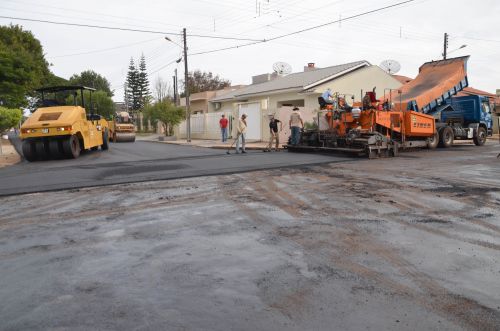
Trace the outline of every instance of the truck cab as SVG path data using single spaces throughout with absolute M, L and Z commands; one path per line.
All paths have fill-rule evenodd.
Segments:
M 469 95 L 471 96 L 454 97 L 447 101 L 447 104 L 452 106 L 446 108 L 441 114 L 441 121 L 446 123 L 449 119 L 453 119 L 457 118 L 460 119 L 465 127 L 477 123 L 482 126 L 490 132 L 492 126 L 491 111 L 489 99 L 483 96 L 475 95 Z
M 446 100 L 433 114 L 436 120 L 436 127 L 440 135 L 443 139 L 444 147 L 448 147 L 444 142 L 448 141 L 451 142 L 455 139 L 459 140 L 464 139 L 472 139 L 476 145 L 480 146 L 484 144 L 488 135 L 492 135 L 492 123 L 490 102 L 488 98 L 480 95 L 468 95 L 470 96 L 453 97 Z

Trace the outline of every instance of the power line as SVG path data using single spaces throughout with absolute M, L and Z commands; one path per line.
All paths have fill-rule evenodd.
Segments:
M 149 33 L 167 35 L 182 35 L 181 33 L 175 32 L 169 32 L 153 30 L 147 30 L 126 28 L 114 27 L 95 25 L 74 23 L 64 22 L 60 22 L 45 20 L 25 18 L 5 16 L 0 16 L 0 18 L 10 19 L 17 20 L 35 22 L 52 24 L 61 25 L 83 27 L 103 29 L 112 30 L 125 31 L 145 33 Z M 231 37 L 223 36 L 217 36 L 194 34 L 188 34 L 189 37 L 209 38 L 214 39 L 232 40 L 247 41 L 258 41 L 262 42 L 263 40 L 244 38 Z
M 147 76 L 150 77 L 154 74 L 171 65 L 177 62 L 179 60 L 177 59 L 176 59 L 158 68 L 153 71 L 147 73 Z M 120 84 L 122 85 L 118 85 L 112 86 L 112 89 L 119 89 L 123 88 L 125 84 Z
M 455 36 L 458 38 L 474 40 L 480 41 L 493 42 L 500 43 L 500 40 L 488 39 L 478 38 L 474 37 L 460 36 Z
M 340 22 L 350 20 L 363 16 L 388 9 L 399 6 L 416 1 L 417 0 L 407 0 L 398 3 L 382 7 L 368 11 L 343 18 L 333 21 L 325 23 L 308 28 L 303 29 L 271 38 L 266 41 L 271 41 L 279 39 L 297 34 L 309 31 Z
M 199 52 L 190 54 L 191 55 L 198 55 L 212 53 L 232 49 L 239 48 L 262 43 L 272 41 L 294 35 L 313 30 L 330 25 L 335 24 L 341 21 L 346 21 L 351 20 L 377 12 L 392 8 L 399 6 L 416 1 L 417 0 L 407 0 L 401 2 L 371 10 L 336 20 L 325 23 L 311 27 L 299 30 L 281 35 L 260 41 L 254 41 L 250 43 L 232 46 L 206 51 Z
M 83 10 L 79 10 L 71 7 L 71 9 L 58 6 L 51 6 L 44 3 L 43 4 L 31 2 L 25 2 L 18 0 L 3 0 L 5 1 L 12 2 L 16 4 L 24 4 L 30 6 L 30 8 L 33 6 L 41 7 L 45 9 L 50 8 L 55 9 L 60 11 L 77 12 L 79 13 L 95 15 L 103 17 L 108 17 L 127 20 L 127 22 L 135 21 L 139 21 L 151 23 L 158 23 L 162 25 L 175 27 L 180 29 L 183 28 L 173 24 L 166 23 L 163 21 L 159 21 L 148 19 L 143 19 L 136 17 L 131 18 L 131 17 L 112 15 L 108 14 L 104 14 L 100 12 L 95 12 Z M 134 24 L 126 24 L 139 27 L 149 28 L 151 27 L 147 27 Z M 100 20 L 97 21 L 105 22 L 109 23 L 109 20 L 106 21 Z M 188 28 L 193 29 L 193 27 L 187 26 Z M 50 15 L 55 15 L 48 13 L 44 13 Z M 69 18 L 66 14 L 64 17 Z
M 105 52 L 118 49 L 125 48 L 133 46 L 150 42 L 156 40 L 158 40 L 158 38 L 153 38 L 155 39 L 151 39 L 139 42 L 124 45 L 113 47 L 96 50 L 92 51 L 88 51 L 77 53 L 68 54 L 53 56 L 49 56 L 46 58 L 55 59 L 53 58 L 58 58 L 83 55 L 98 53 Z

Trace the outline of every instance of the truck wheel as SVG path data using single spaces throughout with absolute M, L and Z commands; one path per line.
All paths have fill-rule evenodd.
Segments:
M 487 135 L 486 130 L 484 127 L 479 127 L 477 131 L 476 137 L 475 135 L 473 139 L 475 145 L 477 146 L 481 146 L 484 145 L 487 139 Z
M 36 161 L 37 157 L 37 156 L 34 144 L 33 142 L 26 140 L 22 142 L 22 149 L 23 155 L 26 160 L 30 162 Z
M 51 156 L 56 159 L 59 159 L 63 157 L 62 148 L 61 144 L 59 139 L 53 139 L 49 141 L 49 151 Z
M 428 144 L 428 148 L 430 149 L 434 149 L 438 146 L 439 142 L 439 136 L 438 132 L 435 132 L 433 136 L 429 138 Z
M 38 157 L 39 158 L 43 160 L 47 160 L 49 157 L 49 152 L 47 144 L 42 140 L 39 140 L 35 142 L 35 150 Z
M 68 158 L 78 158 L 80 154 L 81 149 L 80 147 L 80 143 L 78 137 L 74 135 L 71 135 L 71 136 L 63 141 L 62 145 L 64 153 Z
M 452 146 L 453 144 L 454 137 L 453 130 L 451 127 L 447 126 L 448 127 L 444 127 L 440 132 L 440 147 L 448 148 Z
M 101 149 L 104 150 L 108 150 L 109 148 L 109 139 L 108 132 L 106 129 L 103 133 L 103 144 L 101 145 Z

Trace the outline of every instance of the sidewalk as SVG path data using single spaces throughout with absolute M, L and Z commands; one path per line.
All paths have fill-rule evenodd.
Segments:
M 219 140 L 213 140 L 191 139 L 190 143 L 183 139 L 168 141 L 159 141 L 160 135 L 154 134 L 155 135 L 143 136 L 137 136 L 136 139 L 138 141 L 150 141 L 169 144 L 181 145 L 185 145 L 217 149 L 226 149 L 230 147 L 234 140 L 229 138 L 227 142 L 223 143 Z M 262 142 L 250 141 L 246 143 L 246 150 L 262 150 L 267 147 L 267 142 Z
M 2 145 L 2 149 L 3 153 L 1 154 L 0 155 L 0 168 L 12 165 L 17 163 L 21 161 L 21 158 L 11 143 L 8 139 L 4 139 L 0 137 Z

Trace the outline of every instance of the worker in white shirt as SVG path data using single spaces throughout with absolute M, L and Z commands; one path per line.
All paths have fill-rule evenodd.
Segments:
M 240 142 L 241 144 L 241 153 L 246 153 L 245 148 L 245 137 L 247 128 L 247 124 L 246 120 L 247 116 L 246 114 L 242 114 L 241 117 L 238 122 L 237 131 L 238 136 L 236 144 L 236 154 L 240 154 Z
M 299 111 L 299 108 L 295 107 L 294 107 L 292 112 L 290 116 L 289 125 L 291 132 L 291 143 L 292 145 L 296 145 L 299 143 L 300 139 L 300 130 L 303 129 L 304 124 Z

